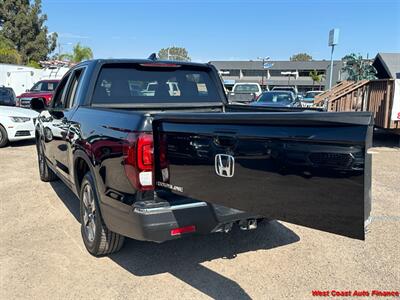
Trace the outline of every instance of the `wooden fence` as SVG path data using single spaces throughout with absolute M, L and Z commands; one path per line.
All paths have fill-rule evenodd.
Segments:
M 369 111 L 373 113 L 374 117 L 375 126 L 385 129 L 393 129 L 397 132 L 400 132 L 400 121 L 391 121 L 391 113 L 393 104 L 394 92 L 394 79 L 385 79 L 383 80 L 366 80 L 350 83 L 346 82 L 337 87 L 333 87 L 332 90 L 320 95 L 316 98 L 315 103 L 317 106 L 327 102 L 327 111 Z

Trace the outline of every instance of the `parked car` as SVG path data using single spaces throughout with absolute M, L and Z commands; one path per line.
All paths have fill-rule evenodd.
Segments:
M 16 97 L 14 92 L 12 88 L 3 86 L 1 87 L 0 88 L 0 106 L 15 106 L 16 104 Z
M 86 248 L 92 255 L 101 256 L 117 251 L 123 246 L 124 236 L 140 240 L 160 242 L 192 235 L 216 232 L 229 232 L 233 225 L 243 229 L 254 229 L 261 218 L 277 219 L 353 238 L 364 239 L 365 222 L 370 217 L 371 157 L 367 152 L 372 136 L 372 115 L 366 112 L 342 113 L 312 112 L 298 108 L 263 107 L 229 104 L 216 68 L 212 65 L 189 62 L 173 63 L 154 59 L 136 60 L 87 60 L 75 66 L 61 80 L 49 108 L 38 98 L 32 100 L 32 108 L 41 111 L 35 127 L 40 178 L 44 181 L 52 181 L 59 178 L 79 197 L 81 233 Z M 132 93 L 132 88 L 147 86 L 151 82 L 157 82 L 154 93 L 149 95 Z M 170 94 L 168 82 L 177 82 L 180 94 Z M 300 153 L 303 163 L 296 164 L 296 157 Z M 348 167 L 357 162 L 357 169 Z
M 301 107 L 301 102 L 296 98 L 292 92 L 288 91 L 271 91 L 269 92 L 265 92 L 259 97 L 257 101 L 252 103 L 252 105 L 257 106 L 281 107 Z
M 236 83 L 233 87 L 231 92 L 228 93 L 228 99 L 230 103 L 235 103 L 233 102 L 242 103 L 248 103 L 254 101 L 261 95 L 262 91 L 261 86 L 257 83 Z
M 8 144 L 8 142 L 12 142 L 20 140 L 31 139 L 35 138 L 34 131 L 35 130 L 34 123 L 38 115 L 37 112 L 29 109 L 25 109 L 13 106 L 6 106 L 0 105 L 0 148 Z
M 298 94 L 298 91 L 296 87 L 292 86 L 276 86 L 274 87 L 273 87 L 271 91 L 289 91 L 293 93 L 296 98 Z
M 316 96 L 324 92 L 319 90 L 317 91 L 310 91 L 306 92 L 305 96 L 304 97 L 301 101 L 302 101 L 302 105 L 305 107 L 309 107 L 313 106 L 315 97 Z
M 17 98 L 16 106 L 24 107 L 26 108 L 30 108 L 30 103 L 33 98 L 39 98 L 43 100 L 46 106 L 49 104 L 52 98 L 53 93 L 57 86 L 59 82 L 59 80 L 53 79 L 49 80 L 42 80 L 36 83 L 31 89 L 26 92 L 21 94 Z
M 252 93 L 258 96 L 262 93 L 262 89 L 260 85 L 257 83 L 235 83 L 232 89 L 232 92 L 235 93 Z

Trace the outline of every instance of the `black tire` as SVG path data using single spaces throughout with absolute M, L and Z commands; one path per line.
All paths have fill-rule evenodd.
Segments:
M 56 174 L 49 167 L 44 154 L 43 147 L 38 139 L 37 144 L 37 148 L 38 160 L 40 179 L 44 182 L 49 182 L 53 181 L 58 180 L 58 178 Z
M 123 245 L 125 237 L 108 229 L 103 221 L 99 207 L 96 186 L 90 172 L 87 172 L 82 181 L 80 193 L 80 209 L 81 231 L 82 237 L 86 248 L 93 256 L 104 256 L 119 251 Z
M 8 143 L 8 137 L 7 132 L 3 126 L 1 124 L 0 127 L 0 148 L 1 148 L 7 145 Z

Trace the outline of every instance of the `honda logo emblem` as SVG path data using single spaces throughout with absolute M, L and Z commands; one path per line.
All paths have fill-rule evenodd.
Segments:
M 222 177 L 233 177 L 234 173 L 234 167 L 235 161 L 233 156 L 224 154 L 217 154 L 215 157 L 215 170 L 216 174 Z

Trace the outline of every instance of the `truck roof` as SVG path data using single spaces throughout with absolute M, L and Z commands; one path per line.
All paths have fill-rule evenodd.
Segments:
M 173 64 L 189 66 L 204 67 L 209 67 L 212 65 L 208 63 L 199 63 L 184 61 L 162 60 L 140 59 L 94 59 L 92 60 L 84 61 L 77 65 L 94 64 L 120 64 L 118 63 L 125 64 L 123 63 L 130 64 L 149 64 L 153 63 L 166 64 Z

